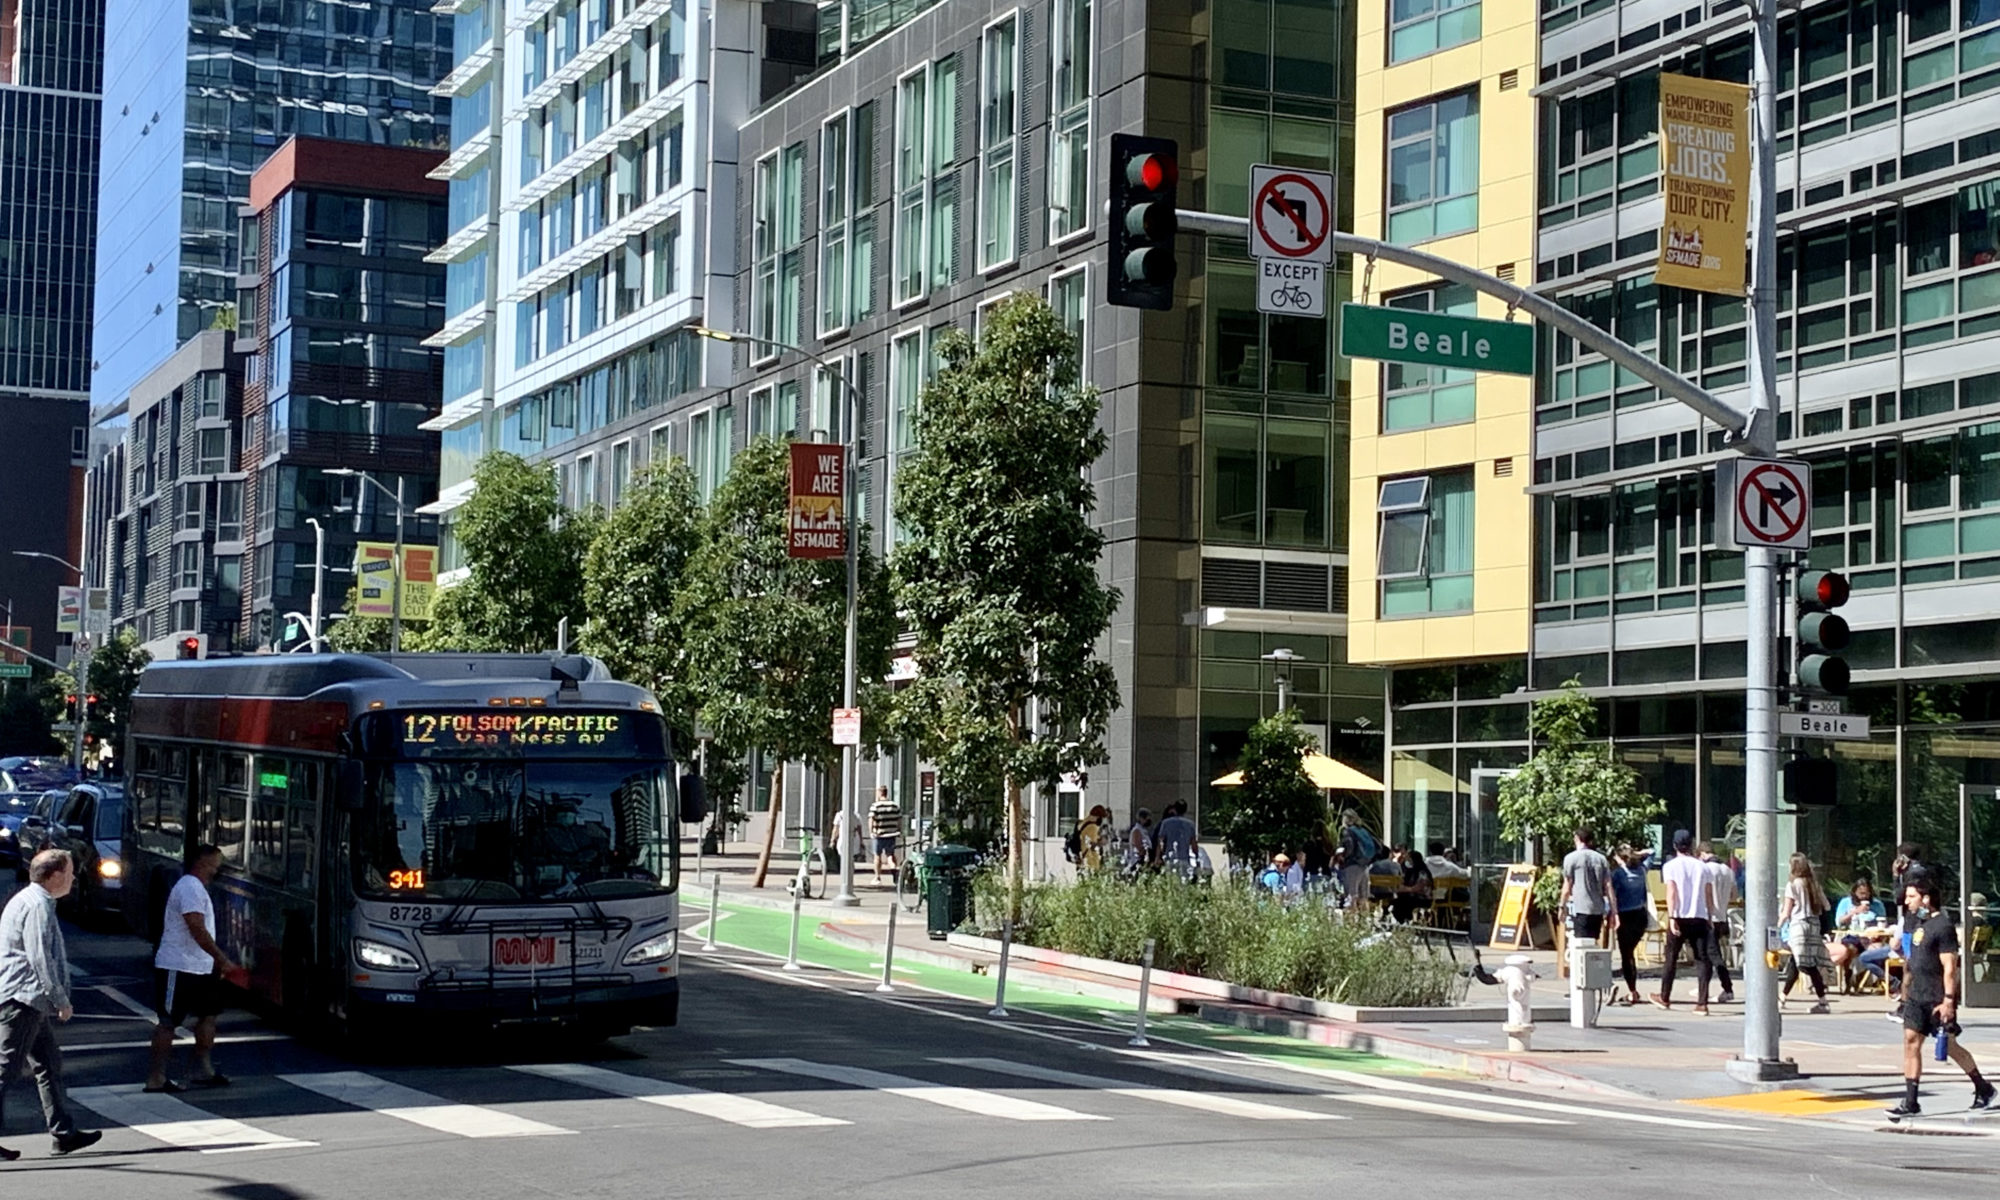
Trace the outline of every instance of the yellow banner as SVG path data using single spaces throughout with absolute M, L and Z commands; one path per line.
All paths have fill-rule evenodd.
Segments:
M 1746 85 L 1663 73 L 1660 77 L 1661 125 L 1666 208 L 1655 278 L 1658 283 L 1729 295 L 1744 295 L 1750 174 L 1749 117 L 1750 90 Z
M 356 575 L 357 581 L 356 616 L 387 619 L 395 614 L 394 543 L 364 542 L 356 546 Z M 405 622 L 429 620 L 436 590 L 436 548 L 429 546 L 405 545 L 403 552 L 403 580 L 400 600 L 402 617 Z

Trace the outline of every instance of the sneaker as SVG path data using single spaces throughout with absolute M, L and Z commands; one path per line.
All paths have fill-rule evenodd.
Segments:
M 1696 1003 L 1692 1011 L 1697 1015 L 1705 1016 L 1709 1015 L 1710 1010 L 1708 1004 L 1704 1003 Z
M 1817 1002 L 1811 1006 L 1808 1012 L 1812 1014 L 1819 1014 L 1821 1015 L 1830 1013 L 1830 1008 L 1827 1002 L 1823 1000 Z
M 1726 1004 L 1732 1003 L 1736 1000 L 1733 991 L 1723 991 L 1718 998 L 1718 1002 Z
M 1969 1107 L 1975 1110 L 1986 1109 L 1992 1104 L 1996 1095 L 1996 1086 L 1990 1082 L 1976 1089 Z
M 54 1141 L 53 1153 L 59 1157 L 90 1146 L 100 1141 L 103 1135 L 101 1131 L 77 1131 L 66 1136 L 56 1137 Z
M 1893 1010 L 1883 1014 L 1884 1018 L 1891 1022 L 1901 1024 L 1903 1019 L 1900 1011 Z
M 1921 1115 L 1921 1107 L 1906 1100 L 1887 1110 L 1887 1116 L 1892 1120 L 1898 1120 Z
M 20 1156 L 20 1152 L 0 1145 L 0 1162 L 9 1162 L 17 1160 Z
M 1670 1001 L 1664 995 L 1654 994 L 1647 997 L 1648 1001 L 1656 1007 L 1664 1010 L 1671 1009 L 1672 1005 Z

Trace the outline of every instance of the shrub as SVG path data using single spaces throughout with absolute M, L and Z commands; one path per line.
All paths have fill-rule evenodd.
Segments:
M 1359 1006 L 1441 1006 L 1453 1003 L 1458 975 L 1454 963 L 1434 959 L 1407 931 L 1388 931 L 1308 901 L 1283 906 L 1242 880 L 1217 887 L 1186 883 L 1167 875 L 1148 875 L 1129 882 L 1102 874 L 1074 883 L 1044 885 L 1027 890 L 1015 940 L 1058 951 L 1137 964 L 1147 938 L 1155 941 L 1155 965 L 1162 969 L 1214 978 L 1241 985 Z M 1003 889 L 989 873 L 975 880 L 975 926 L 997 928 Z

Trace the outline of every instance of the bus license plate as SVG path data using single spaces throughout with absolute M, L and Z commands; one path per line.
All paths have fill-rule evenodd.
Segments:
M 492 963 L 496 969 L 508 971 L 528 971 L 567 968 L 570 964 L 568 939 L 551 935 L 529 934 L 501 934 L 494 937 L 491 950 Z

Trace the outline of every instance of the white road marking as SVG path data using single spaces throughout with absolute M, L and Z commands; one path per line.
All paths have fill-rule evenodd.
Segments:
M 512 1070 L 752 1128 L 783 1128 L 848 1125 L 847 1121 L 780 1106 L 749 1097 L 703 1090 L 675 1083 L 636 1076 L 582 1064 L 554 1063 L 513 1065 Z
M 1334 1114 L 1296 1109 L 1225 1095 L 1201 1093 L 1183 1089 L 1136 1085 L 1113 1079 L 1017 1063 L 995 1058 L 969 1057 L 937 1057 L 932 1061 L 1152 1101 L 1224 1115 L 1256 1120 L 1298 1120 L 1315 1121 L 1346 1119 Z
M 151 1044 L 150 1039 L 120 1042 L 63 1044 L 62 1052 L 66 1058 L 88 1053 L 142 1049 L 148 1049 Z M 262 1034 L 220 1035 L 215 1040 L 217 1045 L 292 1041 L 289 1035 L 266 1033 Z M 179 1035 L 184 1038 L 191 1036 L 183 1029 Z
M 487 1107 L 452 1103 L 438 1097 L 363 1073 L 353 1071 L 278 1076 L 285 1082 L 348 1105 L 435 1130 L 470 1138 L 498 1138 L 568 1134 L 574 1132 Z
M 1488 1112 L 1475 1109 L 1392 1095 L 1325 1094 L 1325 1098 L 1342 1102 L 1407 1111 L 1494 1124 L 1569 1125 L 1573 1122 L 1501 1112 Z
M 1110 1118 L 1076 1112 L 1065 1108 L 974 1089 L 934 1084 L 915 1078 L 858 1068 L 787 1058 L 728 1059 L 733 1064 L 851 1085 L 985 1116 L 1024 1121 L 1047 1121 L 1106 1120 Z
M 1606 1120 L 1715 1131 L 1740 1131 L 1742 1126 L 1709 1121 L 1640 1112 L 1610 1104 L 1586 1105 L 1524 1099 L 1487 1092 L 1474 1092 L 1415 1083 L 1404 1080 L 1327 1068 L 1317 1068 L 1273 1061 L 1272 1067 L 1336 1080 L 1356 1086 L 1386 1091 L 1444 1097 L 1464 1103 L 1498 1106 Z
M 94 985 L 94 989 L 103 994 L 132 1013 L 151 1019 L 155 1017 L 155 1009 L 142 1003 L 116 987 L 109 985 Z
M 145 1094 L 140 1084 L 74 1088 L 67 1091 L 70 1099 L 109 1121 L 165 1144 L 209 1153 L 311 1147 L 319 1143 L 283 1137 L 231 1119 L 215 1117 L 167 1093 Z

